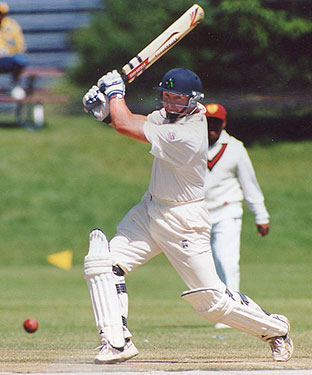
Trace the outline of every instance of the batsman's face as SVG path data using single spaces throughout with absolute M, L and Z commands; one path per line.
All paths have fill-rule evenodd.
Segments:
M 182 95 L 173 93 L 172 92 L 164 91 L 162 95 L 162 102 L 163 106 L 166 111 L 166 112 L 173 113 L 173 114 L 182 112 L 187 107 L 189 99 L 190 98 L 186 95 Z

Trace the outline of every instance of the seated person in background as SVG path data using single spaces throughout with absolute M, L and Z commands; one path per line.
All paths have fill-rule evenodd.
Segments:
M 19 24 L 13 19 L 7 16 L 10 8 L 6 2 L 0 2 L 0 73 L 12 73 L 13 90 L 11 92 L 12 97 L 18 96 L 18 99 L 22 99 L 26 95 L 24 90 L 18 86 L 20 76 L 23 70 L 26 66 L 27 62 L 23 54 L 25 51 L 25 44 L 22 30 Z

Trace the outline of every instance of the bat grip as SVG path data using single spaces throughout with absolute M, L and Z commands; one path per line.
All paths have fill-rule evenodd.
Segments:
M 128 83 L 129 80 L 126 74 L 122 73 L 121 72 L 121 76 L 124 82 L 127 83 Z

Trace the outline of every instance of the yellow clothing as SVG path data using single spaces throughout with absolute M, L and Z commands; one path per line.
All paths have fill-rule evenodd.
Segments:
M 4 17 L 0 25 L 0 57 L 4 57 L 11 56 L 16 54 L 25 52 L 25 46 L 23 34 L 22 30 L 19 24 L 13 19 L 8 17 Z

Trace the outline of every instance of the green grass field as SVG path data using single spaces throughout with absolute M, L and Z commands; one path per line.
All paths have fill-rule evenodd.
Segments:
M 47 128 L 35 132 L 19 129 L 1 128 L 0 144 L 1 201 L 0 250 L 1 315 L 0 332 L 0 371 L 33 372 L 94 369 L 92 362 L 98 341 L 87 288 L 83 276 L 82 263 L 88 247 L 88 232 L 95 227 L 101 227 L 111 238 L 117 224 L 131 206 L 137 203 L 147 188 L 152 160 L 148 146 L 129 139 L 85 116 L 63 116 L 51 115 Z M 257 237 L 252 215 L 245 209 L 241 258 L 242 291 L 251 296 L 267 310 L 284 314 L 290 318 L 296 350 L 292 360 L 284 364 L 272 363 L 268 345 L 243 333 L 233 330 L 217 331 L 212 324 L 199 317 L 179 296 L 186 287 L 162 255 L 128 276 L 127 283 L 130 300 L 129 326 L 141 355 L 124 364 L 109 366 L 109 371 L 178 370 L 298 369 L 312 369 L 311 314 L 312 309 L 311 242 L 312 202 L 311 141 L 289 143 L 274 142 L 269 146 L 256 145 L 249 149 L 271 216 L 271 234 L 265 238 Z M 73 251 L 73 269 L 65 271 L 47 263 L 46 256 L 68 249 Z M 28 316 L 39 319 L 40 329 L 33 335 L 25 333 L 21 324 Z

